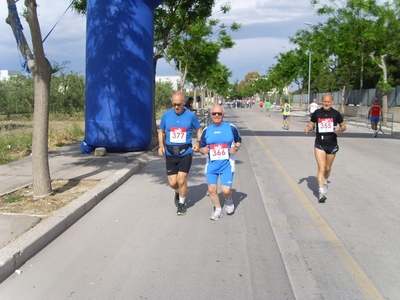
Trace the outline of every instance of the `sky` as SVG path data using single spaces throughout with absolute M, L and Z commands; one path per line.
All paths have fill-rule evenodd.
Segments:
M 310 7 L 310 0 L 230 0 L 231 11 L 225 15 L 218 12 L 220 6 L 228 0 L 217 0 L 213 17 L 228 25 L 234 22 L 240 23 L 242 27 L 239 32 L 229 33 L 236 44 L 232 49 L 222 51 L 220 55 L 220 62 L 228 67 L 232 73 L 231 82 L 243 80 L 248 72 L 257 71 L 264 75 L 276 62 L 276 57 L 279 53 L 287 51 L 294 47 L 289 41 L 289 37 L 293 36 L 298 29 L 305 29 L 309 27 L 305 22 L 316 24 L 321 20 Z M 86 18 L 70 10 L 63 15 L 71 0 L 37 0 L 38 8 L 37 10 L 43 38 L 56 26 L 46 40 L 44 44 L 45 53 L 50 62 L 56 62 L 60 64 L 65 61 L 69 61 L 67 71 L 73 71 L 85 75 L 85 42 Z M 22 71 L 21 60 L 11 28 L 5 21 L 8 13 L 4 0 L 0 12 L 0 30 L 1 34 L 0 45 L 0 70 Z M 163 61 L 159 61 L 157 68 L 157 75 L 164 76 L 176 75 L 171 67 Z M 21 22 L 24 29 L 24 34 L 32 48 L 28 24 L 22 17 Z M 23 12 L 23 1 L 19 0 L 17 4 L 18 12 Z

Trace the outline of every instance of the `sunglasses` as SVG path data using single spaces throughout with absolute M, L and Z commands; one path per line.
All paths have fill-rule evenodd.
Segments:
M 175 107 L 180 107 L 184 104 L 180 103 L 173 103 L 172 106 Z
M 211 114 L 214 116 L 219 115 L 217 116 L 222 116 L 222 112 L 212 112 Z

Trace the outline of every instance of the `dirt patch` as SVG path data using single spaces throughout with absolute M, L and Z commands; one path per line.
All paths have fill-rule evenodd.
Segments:
M 77 198 L 97 185 L 101 181 L 87 181 L 83 180 L 79 181 L 73 180 L 58 180 L 52 182 L 53 193 L 50 195 L 38 200 L 33 200 L 33 190 L 32 185 L 18 190 L 12 193 L 0 197 L 0 213 L 32 215 L 40 216 L 44 218 L 52 215 L 52 213 L 58 210 Z

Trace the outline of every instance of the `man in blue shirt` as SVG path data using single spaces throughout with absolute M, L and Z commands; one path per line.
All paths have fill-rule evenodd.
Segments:
M 221 191 L 225 199 L 225 212 L 229 215 L 234 214 L 234 206 L 232 198 L 232 193 L 231 189 L 235 170 L 235 155 L 242 145 L 242 140 L 238 130 L 235 126 L 223 120 L 224 114 L 223 106 L 218 105 L 214 105 L 210 111 L 212 123 L 205 128 L 201 136 L 199 153 L 203 154 L 207 154 L 206 167 L 206 182 L 208 185 L 208 190 L 214 209 L 211 215 L 210 219 L 216 221 L 223 216 L 222 210 L 218 195 L 217 186 L 218 179 L 220 176 L 221 187 Z
M 192 130 L 197 130 L 197 141 L 199 141 L 202 134 L 202 129 L 196 115 L 184 107 L 185 99 L 183 92 L 175 92 L 172 97 L 172 108 L 164 113 L 159 126 L 158 137 L 159 146 L 158 153 L 161 156 L 166 155 L 166 167 L 169 186 L 175 190 L 175 194 L 174 201 L 177 208 L 177 215 L 183 215 L 186 213 L 185 200 L 187 193 L 187 178 L 192 162 L 193 151 L 197 152 L 199 148 L 199 142 L 192 147 Z

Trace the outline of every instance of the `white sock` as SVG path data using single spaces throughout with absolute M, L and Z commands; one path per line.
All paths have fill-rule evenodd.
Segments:
M 179 197 L 179 202 L 180 204 L 184 204 L 185 202 L 185 197 Z
M 216 213 L 217 212 L 220 212 L 221 211 L 221 207 L 217 208 L 215 208 Z

